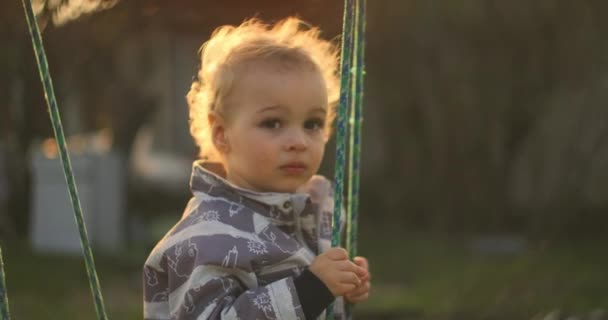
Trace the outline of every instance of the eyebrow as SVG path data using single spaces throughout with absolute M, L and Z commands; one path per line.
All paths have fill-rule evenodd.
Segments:
M 273 105 L 271 106 L 265 107 L 257 111 L 257 113 L 261 113 L 272 110 L 284 108 L 283 107 L 282 105 Z M 314 113 L 318 112 L 327 113 L 327 109 L 322 107 L 316 107 L 309 113 Z
M 266 111 L 277 109 L 279 109 L 283 107 L 280 105 L 273 105 L 271 106 L 265 107 L 257 111 L 257 113 L 262 113 Z
M 312 113 L 320 112 L 325 113 L 327 113 L 327 109 L 322 107 L 318 107 L 314 108 L 311 112 Z

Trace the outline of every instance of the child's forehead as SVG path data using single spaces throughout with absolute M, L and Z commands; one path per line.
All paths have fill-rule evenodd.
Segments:
M 286 105 L 327 107 L 327 89 L 323 78 L 321 74 L 313 69 L 305 68 L 291 68 L 285 69 L 271 65 L 253 65 L 240 74 L 235 76 L 233 87 L 228 94 L 229 104 L 258 104 L 268 106 L 286 104 Z
M 248 61 L 244 61 L 235 66 L 235 76 L 240 77 L 253 73 L 263 74 L 268 73 L 287 73 L 285 72 L 293 73 L 316 72 L 321 73 L 312 62 L 306 61 L 294 60 L 268 57 L 266 58 L 253 59 Z
M 325 81 L 322 74 L 315 68 L 311 68 L 307 66 L 292 65 L 270 62 L 263 62 L 259 63 L 252 63 L 242 69 L 235 71 L 234 76 L 233 89 L 245 89 L 248 87 L 264 87 L 270 85 L 279 86 L 283 86 L 295 79 L 302 80 L 306 80 L 305 83 L 307 85 L 316 83 L 321 91 L 326 91 L 325 85 Z

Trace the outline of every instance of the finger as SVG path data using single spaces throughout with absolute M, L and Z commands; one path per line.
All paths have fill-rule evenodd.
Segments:
M 343 295 L 354 290 L 356 287 L 354 284 L 350 283 L 342 283 L 338 285 L 338 289 L 342 293 L 338 295 Z
M 360 286 L 361 285 L 361 281 L 357 275 L 353 272 L 343 272 L 341 275 L 340 282 L 342 283 L 346 283 L 354 285 L 356 287 Z
M 365 270 L 369 270 L 368 260 L 366 258 L 359 256 L 358 256 L 354 258 L 353 261 L 355 264 L 365 269 Z
M 357 296 L 362 295 L 369 292 L 371 286 L 369 282 L 364 282 L 359 286 L 357 287 L 352 291 L 347 294 L 349 294 L 353 296 Z
M 346 269 L 349 271 L 356 273 L 361 279 L 367 279 L 365 278 L 369 277 L 368 272 L 367 270 L 349 261 L 349 263 L 350 263 Z
M 353 259 L 353 262 L 358 266 L 365 270 L 368 274 L 366 275 L 360 275 L 364 281 L 368 280 L 369 276 L 369 267 L 368 261 L 367 259 L 363 257 L 358 256 Z
M 357 288 L 347 293 L 346 292 L 345 297 L 354 298 L 363 297 L 361 296 L 369 295 L 370 290 L 361 291 Z
M 359 276 L 359 280 L 360 278 L 362 282 L 371 281 L 372 279 L 372 274 L 368 271 L 366 272 L 368 273 L 362 276 Z
M 357 267 L 356 271 L 355 271 L 360 278 L 363 279 L 367 279 L 369 276 L 369 274 L 367 270 L 361 267 Z
M 342 271 L 346 271 L 356 273 L 359 278 L 364 279 L 368 277 L 368 271 L 354 264 L 353 262 L 349 261 L 340 261 L 338 267 L 337 265 L 338 270 Z
M 351 292 L 347 292 L 344 296 L 348 301 L 354 302 L 359 301 L 361 297 L 363 297 L 366 293 L 359 294 L 355 294 Z
M 369 293 L 365 293 L 365 294 L 355 296 L 350 294 L 345 295 L 345 299 L 346 298 L 348 302 L 353 303 L 358 303 L 366 301 L 369 297 Z
M 336 260 L 344 260 L 348 259 L 348 255 L 347 251 L 343 248 L 339 247 L 334 247 L 336 248 L 331 248 L 327 251 L 327 255 L 329 259 Z
M 337 261 L 337 269 L 341 271 L 347 271 L 355 273 L 359 267 L 355 265 L 355 264 L 348 260 Z
M 360 277 L 361 281 L 366 282 L 371 281 L 371 273 L 368 271 L 367 275 L 362 277 Z

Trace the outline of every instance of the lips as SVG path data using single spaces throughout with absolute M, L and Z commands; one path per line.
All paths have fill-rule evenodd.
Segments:
M 285 172 L 289 174 L 299 174 L 304 172 L 307 168 L 306 164 L 302 162 L 290 162 L 286 164 L 281 166 L 280 165 L 280 169 Z

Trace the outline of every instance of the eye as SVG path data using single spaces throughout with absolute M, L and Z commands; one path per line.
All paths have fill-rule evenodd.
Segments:
M 325 124 L 324 120 L 320 118 L 314 118 L 306 121 L 304 124 L 305 129 L 310 130 L 320 130 L 324 128 L 324 124 Z
M 281 127 L 281 123 L 280 119 L 276 118 L 268 118 L 270 119 L 266 119 L 261 122 L 260 125 L 262 128 L 273 129 L 278 129 Z

